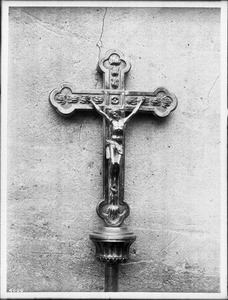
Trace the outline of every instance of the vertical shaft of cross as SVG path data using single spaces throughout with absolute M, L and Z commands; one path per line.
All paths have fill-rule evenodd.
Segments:
M 118 217 L 124 212 L 125 218 L 128 213 L 128 207 L 122 208 L 121 207 L 124 197 L 124 178 L 125 142 L 124 125 L 121 129 L 118 122 L 118 118 L 124 119 L 125 115 L 124 104 L 125 95 L 124 90 L 124 84 L 125 74 L 130 70 L 130 64 L 123 59 L 123 55 L 119 51 L 111 50 L 106 55 L 99 63 L 99 68 L 103 75 L 103 88 L 105 92 L 105 102 L 104 113 L 108 115 L 110 119 L 104 118 L 103 123 L 103 193 L 105 201 L 107 205 L 107 218 L 108 226 L 118 226 L 122 223 L 123 219 Z M 98 213 L 102 210 L 99 206 Z
M 109 122 L 104 117 L 103 122 L 103 189 L 104 193 L 103 194 L 109 206 L 108 211 L 114 226 L 119 225 L 115 222 L 115 218 L 118 222 L 117 215 L 121 213 L 119 206 L 124 197 L 124 165 L 125 155 L 124 151 L 125 147 L 125 135 L 124 130 L 120 131 L 120 129 L 111 128 Z M 125 66 L 121 60 L 119 54 L 112 51 L 109 57 L 108 61 L 101 61 L 99 65 L 103 74 L 103 90 L 113 90 L 124 91 L 124 72 L 121 72 L 121 68 L 127 71 L 131 68 Z M 118 292 L 118 283 L 119 263 L 115 262 L 106 262 L 105 267 L 105 292 Z M 119 116 L 123 119 L 125 116 L 125 111 L 120 109 L 120 108 L 124 106 L 124 92 L 113 97 L 106 93 L 106 107 L 104 110 L 105 113 L 109 114 L 108 106 L 115 110 L 115 108 L 119 109 Z M 106 66 L 107 70 L 101 68 Z M 106 145 L 108 141 L 109 145 Z

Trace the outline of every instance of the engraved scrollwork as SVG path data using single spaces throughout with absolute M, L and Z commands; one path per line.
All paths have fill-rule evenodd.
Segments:
M 147 106 L 151 105 L 150 99 L 149 97 L 145 97 L 141 96 L 140 97 L 134 96 L 135 97 L 131 97 L 127 100 L 126 101 L 127 104 L 135 106 L 140 100 L 142 97 L 143 101 L 143 106 Z
M 49 100 L 51 104 L 61 115 L 70 116 L 76 111 L 79 109 L 80 110 L 90 110 L 92 109 L 90 101 L 91 98 L 98 105 L 102 105 L 103 107 L 103 103 L 105 99 L 103 91 L 99 90 L 94 90 L 94 94 L 92 90 L 84 91 L 72 92 L 76 89 L 75 88 L 72 84 L 68 83 L 62 83 L 60 87 L 52 91 L 49 96 Z
M 55 101 L 60 104 L 63 105 L 67 103 L 67 96 L 63 94 L 57 94 L 55 97 Z
M 143 106 L 150 106 L 151 102 L 150 104 L 150 98 L 148 97 L 143 97 L 144 103 L 143 101 Z
M 91 97 L 87 95 L 88 96 L 81 96 L 79 103 L 82 104 L 89 104 L 90 102 Z
M 138 97 L 132 97 L 127 100 L 126 101 L 127 104 L 132 105 L 136 105 L 138 102 Z
M 165 109 L 165 108 L 169 107 L 172 103 L 172 99 L 168 96 L 166 95 L 162 97 L 157 97 L 152 99 L 151 102 L 152 105 L 155 106 L 161 107 Z
M 153 113 L 158 116 L 161 117 L 165 117 L 165 116 L 169 115 L 169 113 L 175 109 L 177 105 L 177 98 L 172 94 L 168 92 L 165 88 L 161 87 L 162 88 L 158 88 L 153 92 L 153 96 L 151 96 L 151 108 L 153 109 Z
M 169 91 L 162 87 L 161 88 L 157 88 L 154 92 L 145 92 L 145 94 L 140 92 L 135 92 L 135 96 L 133 91 L 130 95 L 126 95 L 125 100 L 125 104 L 127 111 L 131 111 L 136 104 L 139 99 L 142 98 L 143 100 L 142 109 L 141 107 L 140 111 L 152 112 L 155 115 L 160 117 L 164 117 L 169 115 L 169 113 L 175 109 L 177 105 L 177 98 L 172 94 L 168 92 Z
M 97 104 L 102 104 L 104 100 L 104 98 L 102 97 L 96 96 L 91 97 L 91 99 Z
M 59 93 L 55 95 L 55 101 L 61 105 L 71 104 L 73 103 L 77 103 L 79 101 L 79 97 L 75 95 L 71 94 Z

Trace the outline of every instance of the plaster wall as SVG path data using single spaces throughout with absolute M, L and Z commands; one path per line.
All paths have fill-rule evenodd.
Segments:
M 150 115 L 137 115 L 129 122 L 126 132 L 125 200 L 130 206 L 131 212 L 125 223 L 137 234 L 137 240 L 131 247 L 130 261 L 120 267 L 119 290 L 125 292 L 219 292 L 220 238 L 220 171 L 219 167 L 220 135 L 220 9 L 178 8 L 51 8 L 19 7 L 10 9 L 9 19 L 8 125 L 8 187 L 7 206 L 8 228 L 8 260 L 7 283 L 8 289 L 22 289 L 26 292 L 102 292 L 104 283 L 104 265 L 95 260 L 95 248 L 88 235 L 102 223 L 94 210 L 102 195 L 102 118 L 95 112 L 77 113 L 69 119 L 58 116 L 48 102 L 48 94 L 62 82 L 71 82 L 79 89 L 101 88 L 102 82 L 96 71 L 96 62 L 110 49 L 119 49 L 130 59 L 132 67 L 127 80 L 126 88 L 132 90 L 153 91 L 156 87 L 163 86 L 176 95 L 180 105 L 168 118 L 160 119 Z

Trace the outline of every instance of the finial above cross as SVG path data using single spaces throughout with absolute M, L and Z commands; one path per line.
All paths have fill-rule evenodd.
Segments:
M 125 77 L 131 66 L 120 51 L 114 50 L 110 50 L 106 54 L 98 63 L 98 71 L 103 74 L 103 89 L 88 90 L 76 91 L 75 87 L 69 83 L 62 83 L 58 89 L 54 89 L 50 94 L 50 102 L 61 115 L 70 116 L 76 111 L 85 110 L 96 110 L 103 118 L 104 129 L 103 144 L 103 198 L 97 207 L 97 214 L 104 220 L 107 227 L 101 229 L 89 236 L 95 242 L 97 251 L 96 255 L 98 259 L 107 263 L 107 274 L 106 291 L 113 291 L 117 289 L 117 283 L 113 285 L 113 280 L 108 279 L 112 277 L 117 262 L 121 262 L 127 260 L 130 244 L 135 240 L 135 236 L 121 225 L 126 217 L 129 215 L 129 206 L 124 200 L 124 169 L 125 147 L 124 143 L 125 127 L 127 123 L 137 112 L 150 113 L 160 117 L 165 117 L 177 107 L 177 98 L 167 90 L 161 87 L 152 92 L 132 91 L 125 90 Z M 112 268 L 110 273 L 108 267 L 112 263 Z

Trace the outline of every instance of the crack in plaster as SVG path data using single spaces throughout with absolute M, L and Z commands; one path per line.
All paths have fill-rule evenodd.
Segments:
M 103 38 L 104 28 L 105 20 L 108 8 L 105 8 L 105 12 L 102 19 L 102 26 L 100 35 L 98 40 L 96 44 L 96 45 L 98 48 L 99 49 L 98 54 L 98 63 L 100 59 L 101 49 L 103 47 L 102 36 Z M 98 83 L 99 85 L 99 76 L 97 70 L 95 73 L 95 88 L 96 90 Z
M 216 83 L 220 76 L 220 74 L 219 74 L 214 81 L 210 89 L 209 90 L 207 95 L 208 101 L 209 103 L 210 94 Z
M 154 263 L 154 260 L 141 260 L 137 261 L 131 262 L 126 262 L 125 265 L 134 265 L 144 263 Z
M 203 110 L 202 111 L 203 114 L 209 107 L 210 99 L 210 94 L 213 89 L 214 88 L 216 84 L 218 79 L 219 79 L 220 75 L 220 73 L 215 79 L 212 84 L 206 96 L 205 97 L 201 97 L 201 102 L 205 104 L 206 106 L 207 107 Z
M 172 239 L 170 243 L 169 243 L 164 247 L 159 251 L 162 251 L 166 249 L 172 244 L 180 237 L 182 233 L 180 233 L 180 234 L 173 239 Z
M 37 25 L 43 28 L 49 32 L 56 35 L 57 36 L 64 36 L 68 35 L 71 36 L 75 36 L 75 33 L 70 32 L 58 27 L 59 28 L 54 28 L 56 27 L 47 22 L 45 22 L 37 17 L 28 12 L 23 10 L 23 12 L 27 14 Z M 57 30 L 58 32 L 55 31 Z
M 97 48 L 98 46 L 99 51 L 98 56 L 98 60 L 100 60 L 101 49 L 103 46 L 102 38 L 104 30 L 104 28 L 105 20 L 108 8 L 105 8 L 105 12 L 103 16 L 102 22 L 102 26 L 100 36 L 97 43 L 96 44 Z

